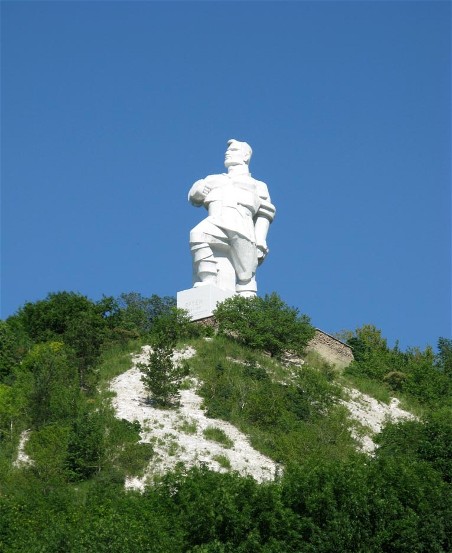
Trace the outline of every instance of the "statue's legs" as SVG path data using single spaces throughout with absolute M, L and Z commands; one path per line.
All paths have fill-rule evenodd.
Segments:
M 197 287 L 207 284 L 215 284 L 221 288 L 233 291 L 240 295 L 247 297 L 255 296 L 257 292 L 256 280 L 255 276 L 257 265 L 257 252 L 255 244 L 237 232 L 212 227 L 210 223 L 203 221 L 190 232 L 190 246 L 193 262 L 193 286 Z M 217 235 L 209 234 L 214 231 Z
M 253 275 L 251 279 L 243 281 L 237 280 L 236 286 L 236 290 L 237 294 L 246 297 L 252 297 L 256 296 L 257 292 L 257 285 L 255 275 Z
M 236 293 L 245 297 L 252 297 L 256 295 L 257 291 L 257 287 L 255 275 L 257 267 L 257 251 L 254 243 L 235 232 L 228 232 L 231 249 L 230 254 L 231 260 L 236 273 Z
M 217 264 L 211 248 L 209 244 L 205 242 L 197 243 L 190 243 L 193 262 L 194 286 L 195 287 L 207 284 L 216 284 L 217 280 Z

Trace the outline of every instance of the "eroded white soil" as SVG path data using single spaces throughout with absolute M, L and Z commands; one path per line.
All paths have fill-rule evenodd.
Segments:
M 273 479 L 278 469 L 276 463 L 252 448 L 246 436 L 230 423 L 206 417 L 202 408 L 202 399 L 196 392 L 197 381 L 192 380 L 193 388 L 186 390 L 181 390 L 180 407 L 176 409 L 159 409 L 154 407 L 147 401 L 148 395 L 141 380 L 141 374 L 136 364 L 145 361 L 149 347 L 145 346 L 142 353 L 133 358 L 133 367 L 113 380 L 110 387 L 116 394 L 112 401 L 118 417 L 132 422 L 139 421 L 142 427 L 141 442 L 152 443 L 155 454 L 143 478 L 131 478 L 126 481 L 126 488 L 144 489 L 147 480 L 172 468 L 179 462 L 183 462 L 187 467 L 203 464 L 214 470 L 223 472 L 229 470 L 237 471 L 244 475 L 250 475 L 259 482 Z M 231 448 L 225 447 L 219 443 L 205 438 L 202 432 L 209 427 L 220 428 L 234 444 Z M 175 360 L 180 361 L 194 355 L 196 350 L 188 347 L 182 351 L 176 353 Z M 225 462 L 230 464 L 230 468 L 224 468 Z
M 381 431 L 385 424 L 404 419 L 417 419 L 414 415 L 400 408 L 398 399 L 392 398 L 389 404 L 383 403 L 368 395 L 364 394 L 353 388 L 344 388 L 350 399 L 341 402 L 349 410 L 351 418 L 358 422 L 360 427 L 352 431 L 354 436 L 360 444 L 362 450 L 370 454 L 374 452 L 377 446 L 372 439 L 373 436 Z
M 139 421 L 141 425 L 141 442 L 152 444 L 155 453 L 145 475 L 141 478 L 129 478 L 126 482 L 127 488 L 144 489 L 145 485 L 154 475 L 163 473 L 175 467 L 180 461 L 188 467 L 203 464 L 214 470 L 222 472 L 233 469 L 243 475 L 250 475 L 260 482 L 273 479 L 282 468 L 276 463 L 252 448 L 246 436 L 231 424 L 227 422 L 206 417 L 202 408 L 202 399 L 196 392 L 198 381 L 191 379 L 192 387 L 181 391 L 180 407 L 173 409 L 160 409 L 152 406 L 148 399 L 148 395 L 141 380 L 141 371 L 136 367 L 138 363 L 146 361 L 150 346 L 145 346 L 140 354 L 133 357 L 133 367 L 113 380 L 110 387 L 116 395 L 112 400 L 117 416 L 131 422 Z M 345 388 L 349 400 L 342 401 L 349 411 L 350 417 L 358 423 L 352 432 L 363 451 L 372 454 L 376 447 L 372 438 L 379 433 L 387 422 L 415 418 L 412 414 L 399 408 L 399 400 L 393 398 L 389 405 L 383 403 L 353 388 Z M 209 427 L 220 428 L 234 444 L 229 448 L 205 438 L 202 432 Z M 182 351 L 176 352 L 174 360 L 178 362 L 193 356 L 196 351 L 188 346 Z

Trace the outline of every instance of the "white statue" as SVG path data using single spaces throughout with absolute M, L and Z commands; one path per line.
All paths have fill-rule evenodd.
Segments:
M 188 195 L 189 201 L 196 207 L 204 206 L 208 211 L 208 216 L 190 231 L 190 245 L 193 261 L 194 287 L 211 284 L 247 297 L 256 295 L 257 288 L 255 274 L 257 266 L 262 263 L 268 252 L 266 240 L 269 226 L 275 216 L 275 208 L 271 202 L 266 184 L 253 178 L 249 171 L 249 164 L 252 153 L 251 147 L 245 142 L 229 140 L 224 162 L 229 173 L 210 175 L 194 183 Z

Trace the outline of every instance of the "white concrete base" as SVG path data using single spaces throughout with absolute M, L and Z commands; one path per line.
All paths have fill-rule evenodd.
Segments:
M 235 293 L 229 290 L 225 290 L 211 284 L 204 285 L 177 292 L 177 307 L 188 311 L 193 321 L 212 316 L 213 312 L 216 307 L 217 303 L 224 301 L 226 299 L 235 295 Z

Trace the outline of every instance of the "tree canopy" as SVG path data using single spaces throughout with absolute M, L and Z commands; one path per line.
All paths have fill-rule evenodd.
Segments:
M 301 315 L 297 309 L 289 306 L 275 293 L 262 297 L 256 296 L 251 298 L 247 298 L 237 295 L 230 298 L 219 304 L 214 312 L 214 316 L 218 324 L 218 328 L 220 333 L 230 336 L 249 347 L 268 351 L 272 356 L 279 357 L 286 351 L 291 351 L 297 353 L 302 353 L 308 342 L 314 335 L 314 330 L 307 315 Z

